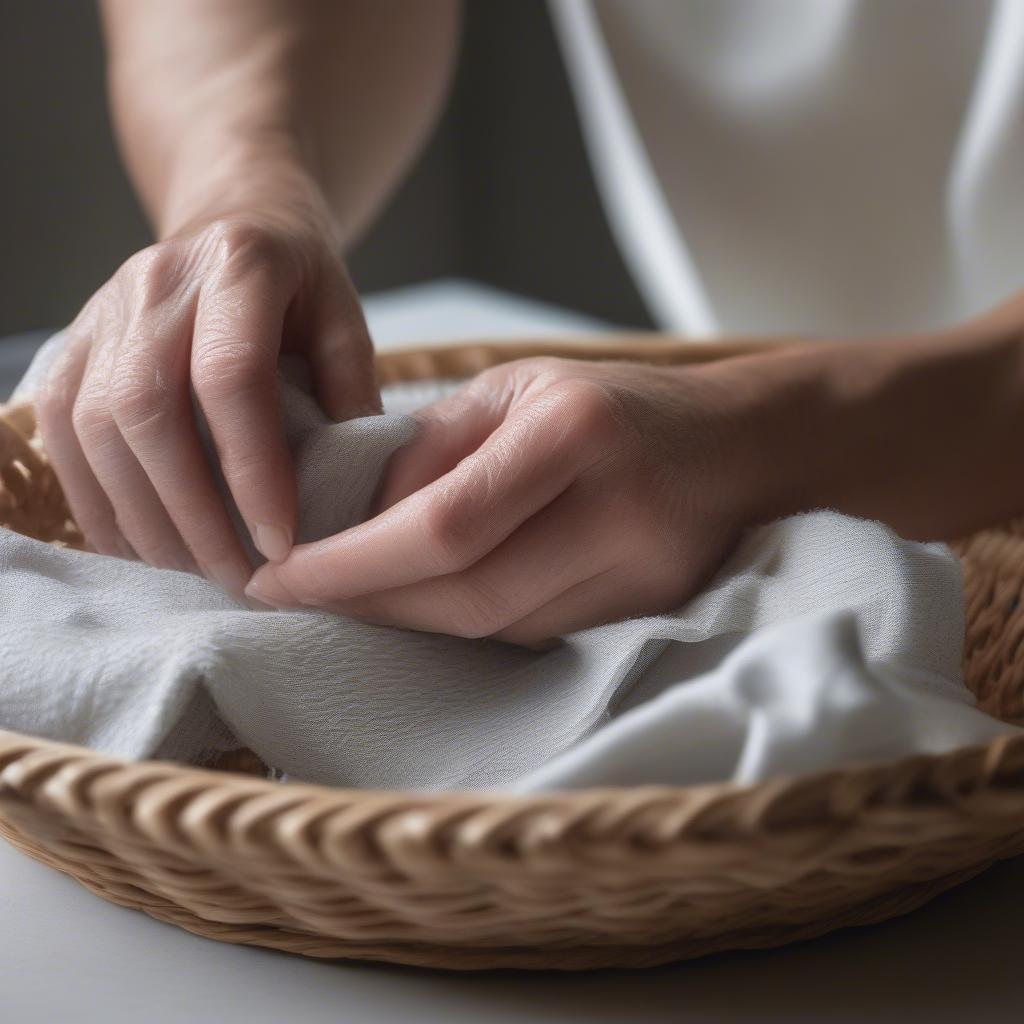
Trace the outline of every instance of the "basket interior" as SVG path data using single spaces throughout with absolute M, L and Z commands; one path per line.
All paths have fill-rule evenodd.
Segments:
M 456 968 L 643 966 L 724 949 L 770 946 L 905 912 L 999 858 L 1024 851 L 1024 737 L 1002 737 L 990 746 L 748 787 L 639 788 L 497 798 L 483 793 L 422 795 L 288 786 L 157 762 L 127 764 L 77 748 L 0 732 L 0 834 L 104 897 L 215 939 L 261 945 L 319 957 L 355 957 Z M 965 678 L 984 710 L 1008 721 L 1024 721 L 1024 676 L 1018 656 L 1024 632 L 1024 517 L 952 542 L 963 567 L 966 607 Z M 461 378 L 509 359 L 545 354 L 682 363 L 739 354 L 769 343 L 688 344 L 647 338 L 577 344 L 466 345 L 378 356 L 381 382 Z M 84 546 L 40 442 L 30 404 L 0 409 L 0 525 L 49 543 Z M 216 766 L 229 771 L 262 771 L 252 754 L 239 750 Z

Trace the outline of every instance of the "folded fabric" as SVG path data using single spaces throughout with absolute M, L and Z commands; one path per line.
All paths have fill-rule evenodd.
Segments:
M 256 612 L 239 605 L 201 578 L 107 557 L 55 548 L 0 530 L 0 725 L 133 758 L 164 756 L 201 762 L 211 751 L 242 742 L 289 777 L 331 784 L 396 788 L 511 787 L 527 789 L 614 783 L 688 783 L 732 778 L 741 781 L 923 751 L 943 751 L 1014 730 L 977 710 L 959 678 L 963 617 L 958 564 L 946 547 L 906 542 L 882 525 L 820 510 L 750 531 L 707 589 L 675 614 L 635 619 L 574 633 L 548 652 L 378 627 L 314 611 Z M 282 409 L 300 485 L 300 538 L 311 541 L 363 519 L 386 461 L 416 430 L 409 415 L 387 415 L 331 424 L 302 389 L 281 377 Z M 400 388 L 385 400 L 409 401 Z

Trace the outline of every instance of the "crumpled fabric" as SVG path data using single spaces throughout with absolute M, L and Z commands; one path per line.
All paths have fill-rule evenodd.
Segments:
M 242 743 L 287 777 L 333 785 L 430 790 L 472 787 L 528 790 L 611 784 L 741 782 L 923 752 L 941 752 L 1017 730 L 979 711 L 960 677 L 963 610 L 958 562 L 944 545 L 909 543 L 881 524 L 817 510 L 750 530 L 705 590 L 674 614 L 638 618 L 572 633 L 549 651 L 373 626 L 318 611 L 252 611 L 201 578 L 104 556 L 53 547 L 0 530 L 0 726 L 135 759 L 160 756 L 201 763 L 213 752 Z M 285 427 L 299 479 L 301 540 L 314 540 L 364 519 L 388 458 L 416 432 L 415 419 L 401 412 L 332 424 L 290 375 L 279 379 Z M 392 408 L 426 397 L 422 386 L 385 395 Z

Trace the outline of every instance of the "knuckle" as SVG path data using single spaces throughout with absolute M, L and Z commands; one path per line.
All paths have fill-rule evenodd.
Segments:
M 560 366 L 566 361 L 554 357 L 542 356 L 521 358 L 489 367 L 478 373 L 465 386 L 476 394 L 491 395 L 498 393 L 508 393 L 514 398 L 523 396 L 535 390 L 540 390 L 561 378 Z
M 80 395 L 73 405 L 71 416 L 72 425 L 76 435 L 87 446 L 107 439 L 115 428 L 110 412 L 105 403 Z
M 208 332 L 204 337 L 203 344 L 195 350 L 192 360 L 192 379 L 196 391 L 203 400 L 215 401 L 230 397 L 236 394 L 256 391 L 271 384 L 272 376 L 269 366 L 260 356 L 254 346 L 225 332 L 211 336 Z
M 253 446 L 250 440 L 240 437 L 231 439 L 229 431 L 229 437 L 218 447 L 221 470 L 233 493 L 238 495 L 242 500 L 252 500 L 251 496 L 261 493 L 266 488 L 268 480 L 276 482 L 288 479 L 284 475 L 274 471 L 275 464 L 268 459 L 267 453 L 262 445 Z
M 217 258 L 218 263 L 228 268 L 248 269 L 260 265 L 277 261 L 280 249 L 277 239 L 264 227 L 244 218 L 233 217 L 216 220 L 205 230 L 205 240 Z
M 551 388 L 558 389 L 572 373 L 570 361 L 554 356 L 536 356 L 518 360 L 510 365 L 511 376 L 518 394 L 540 394 Z
M 550 382 L 560 379 L 564 374 L 568 365 L 568 361 L 562 358 L 554 356 L 536 356 L 518 360 L 514 365 L 515 372 L 534 378 Z
M 497 592 L 476 581 L 472 582 L 462 578 L 448 582 L 443 601 L 447 611 L 448 631 L 453 635 L 468 639 L 477 639 L 493 635 L 509 625 L 512 619 L 510 603 Z
M 565 416 L 572 432 L 582 440 L 599 444 L 606 444 L 614 439 L 620 428 L 619 417 L 613 396 L 599 381 L 577 378 L 560 383 L 554 390 L 555 400 L 560 413 Z
M 114 422 L 126 437 L 163 429 L 172 413 L 173 405 L 166 381 L 158 369 L 150 366 L 140 359 L 127 369 L 111 387 L 109 393 L 110 408 Z
M 520 372 L 522 365 L 530 361 L 525 359 L 519 359 L 508 362 L 490 366 L 480 371 L 468 380 L 466 387 L 478 387 L 485 390 L 493 388 L 496 384 L 502 384 L 515 377 Z
M 155 244 L 137 252 L 124 263 L 116 276 L 117 283 L 136 296 L 142 308 L 152 308 L 159 305 L 168 298 L 176 286 L 181 265 L 180 254 L 175 246 L 167 242 Z
M 441 572 L 455 572 L 466 568 L 474 562 L 476 553 L 476 535 L 471 518 L 460 508 L 461 502 L 448 496 L 434 500 L 422 515 L 421 522 L 425 543 L 428 550 L 434 553 L 436 569 Z

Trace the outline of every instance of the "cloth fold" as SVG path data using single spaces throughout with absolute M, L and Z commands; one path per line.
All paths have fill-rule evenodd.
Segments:
M 619 783 L 683 784 L 728 779 L 749 783 L 772 775 L 980 743 L 1015 729 L 978 711 L 960 678 L 963 614 L 958 563 L 946 547 L 905 541 L 880 524 L 819 510 L 750 531 L 704 592 L 675 614 L 634 619 L 573 633 L 548 652 L 531 651 L 490 640 L 466 640 L 368 625 L 316 611 L 259 612 L 240 606 L 204 579 L 88 553 L 58 549 L 0 530 L 0 725 L 133 758 L 165 756 L 200 762 L 213 750 L 241 742 L 292 778 L 337 785 L 424 789 L 468 787 L 532 789 Z M 301 539 L 312 541 L 363 519 L 387 460 L 415 431 L 415 419 L 396 413 L 333 424 L 287 375 L 280 378 L 282 410 L 299 480 Z M 392 409 L 406 397 L 400 388 L 384 396 Z M 19 394 L 29 395 L 38 367 Z

